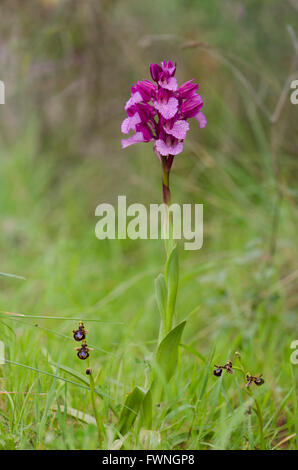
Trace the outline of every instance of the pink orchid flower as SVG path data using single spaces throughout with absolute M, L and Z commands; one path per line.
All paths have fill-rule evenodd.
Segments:
M 131 130 L 135 133 L 122 141 L 122 147 L 124 148 L 133 144 L 143 142 L 154 142 L 154 151 L 160 160 L 164 157 L 173 157 L 183 151 L 183 142 L 189 129 L 188 119 L 193 118 L 197 120 L 200 128 L 204 128 L 208 122 L 201 110 L 203 103 L 201 96 L 197 94 L 198 86 L 193 79 L 186 82 L 179 87 L 175 77 L 176 65 L 169 61 L 164 61 L 160 64 L 150 64 L 150 73 L 154 83 L 148 80 L 139 81 L 132 88 L 132 94 L 125 106 L 127 116 L 122 123 L 121 130 L 124 134 L 129 134 Z

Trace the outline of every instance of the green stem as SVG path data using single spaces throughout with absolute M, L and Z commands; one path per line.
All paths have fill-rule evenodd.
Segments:
M 256 413 L 258 418 L 260 430 L 261 445 L 261 449 L 264 450 L 265 448 L 264 436 L 263 429 L 263 421 L 262 412 L 258 402 L 256 398 L 254 397 L 253 397 L 256 407 Z M 252 392 L 251 395 L 253 395 Z
M 166 212 L 164 220 L 164 228 L 163 226 L 165 238 L 164 239 L 166 254 L 168 258 L 171 251 L 171 219 L 169 209 L 170 204 L 171 206 L 171 194 L 169 184 L 170 171 L 171 170 L 167 169 L 166 161 L 165 158 L 162 162 L 162 192 L 163 202 L 166 206 L 167 211 Z M 166 236 L 168 232 L 168 239 Z
M 264 450 L 265 446 L 264 436 L 263 427 L 263 421 L 262 412 L 260 407 L 258 401 L 251 390 L 247 388 L 246 391 L 250 397 L 254 400 L 256 407 L 256 409 L 255 409 L 259 423 L 260 433 L 261 449 Z M 241 367 L 238 367 L 234 366 L 233 368 L 241 372 L 245 380 L 246 376 L 244 369 L 241 363 Z
M 162 157 L 162 186 L 163 202 L 167 207 L 167 211 L 164 222 L 165 224 L 164 231 L 166 235 L 168 232 L 168 237 L 164 239 L 166 255 L 166 266 L 167 266 L 171 253 L 175 246 L 175 242 L 173 236 L 173 226 L 171 214 L 169 210 L 169 206 L 171 205 L 171 193 L 169 185 L 170 176 L 170 172 L 174 157 L 172 155 L 167 157 Z M 161 322 L 160 332 L 161 332 L 162 339 L 170 332 L 172 328 L 173 318 L 175 306 L 175 302 L 170 302 L 169 295 L 169 285 L 167 285 L 168 291 L 167 293 L 168 297 L 167 302 L 166 317 L 165 322 Z M 171 291 L 172 298 L 176 298 L 177 290 L 177 285 L 175 292 Z
M 95 385 L 92 373 L 92 369 L 90 367 L 90 362 L 88 358 L 88 367 L 90 370 L 89 379 L 90 387 L 90 391 L 91 401 L 95 418 L 96 422 L 98 435 L 99 443 L 101 443 L 102 439 L 102 428 L 101 423 L 97 409 L 96 404 L 95 389 Z
M 167 294 L 166 317 L 166 333 L 168 334 L 172 329 L 175 312 L 176 301 L 177 295 L 179 274 L 178 255 L 177 248 L 174 252 L 173 250 L 167 260 L 168 265 L 166 269 L 167 269 Z

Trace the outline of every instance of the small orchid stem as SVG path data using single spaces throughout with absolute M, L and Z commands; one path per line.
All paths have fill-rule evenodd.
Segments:
M 92 368 L 91 370 L 90 364 L 89 357 L 88 360 L 88 367 L 90 370 L 89 378 L 90 388 L 90 393 L 93 410 L 96 422 L 98 435 L 99 443 L 101 443 L 102 439 L 102 428 L 101 423 L 97 409 L 96 404 L 95 389 L 95 385 L 92 373 Z
M 246 388 L 246 390 L 248 394 L 251 398 L 253 398 L 256 408 L 255 410 L 256 412 L 259 423 L 260 433 L 260 437 L 262 451 L 265 447 L 264 437 L 263 428 L 263 420 L 262 411 L 259 405 L 258 401 L 255 397 L 252 391 L 248 388 Z M 234 370 L 237 370 L 241 372 L 245 381 L 246 376 L 242 363 L 240 362 L 241 367 L 239 367 L 233 366 Z
M 262 412 L 257 399 L 253 396 L 254 401 L 256 406 L 256 411 L 259 423 L 260 431 L 261 449 L 264 450 L 265 448 L 264 436 L 263 429 L 263 421 Z

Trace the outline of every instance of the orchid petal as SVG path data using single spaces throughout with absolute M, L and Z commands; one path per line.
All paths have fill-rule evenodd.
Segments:
M 121 140 L 122 148 L 125 148 L 136 143 L 140 143 L 145 142 L 145 140 L 142 132 L 137 132 L 132 136 L 126 139 L 123 139 Z
M 170 100 L 166 103 L 155 101 L 154 104 L 155 107 L 165 119 L 170 119 L 177 113 L 178 107 L 178 101 L 176 98 L 172 97 L 168 99 Z
M 159 82 L 158 82 L 161 87 L 167 90 L 174 91 L 176 91 L 178 88 L 178 83 L 176 78 L 175 77 L 171 77 L 166 80 L 159 80 Z
M 141 102 L 143 99 L 141 95 L 137 90 L 135 93 L 133 93 L 131 97 L 127 102 L 125 106 L 125 110 L 127 111 L 127 109 L 128 109 L 135 104 Z
M 189 129 L 189 125 L 187 121 L 183 120 L 178 120 L 173 124 L 172 128 L 168 128 L 165 124 L 164 129 L 166 132 L 166 133 L 171 135 L 178 139 L 182 139 L 181 140 L 185 139 L 187 132 Z
M 128 134 L 130 130 L 136 130 L 136 125 L 140 123 L 141 121 L 141 119 L 139 113 L 135 113 L 132 117 L 127 117 L 122 123 L 121 128 L 121 132 L 125 134 Z
M 200 128 L 204 128 L 206 126 L 207 122 L 207 120 L 205 116 L 202 112 L 200 112 L 195 116 L 193 117 L 198 121 L 199 125 Z
M 170 145 L 167 145 L 165 141 L 161 139 L 156 140 L 155 148 L 157 152 L 159 152 L 160 155 L 165 156 L 172 155 L 176 155 L 182 152 L 183 150 L 183 144 L 182 142 L 178 142 Z

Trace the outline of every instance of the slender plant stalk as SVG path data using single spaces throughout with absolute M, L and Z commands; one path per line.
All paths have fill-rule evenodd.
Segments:
M 174 158 L 172 155 L 168 157 L 162 157 L 162 186 L 163 202 L 166 206 L 167 210 L 165 218 L 165 225 L 164 229 L 165 233 L 165 237 L 166 265 L 167 266 L 170 256 L 172 251 L 176 245 L 173 236 L 172 230 L 173 226 L 172 221 L 172 215 L 168 208 L 171 204 L 171 193 L 169 184 L 170 178 L 170 172 Z M 169 288 L 167 294 L 166 320 L 164 325 L 161 325 L 161 329 L 163 332 L 163 336 L 167 335 L 172 329 L 175 306 L 175 302 L 170 302 L 169 295 Z M 174 298 L 176 298 L 177 290 L 177 286 L 175 290 L 172 294 Z
M 96 405 L 95 389 L 95 385 L 92 373 L 92 368 L 91 370 L 89 358 L 88 359 L 88 368 L 90 371 L 89 375 L 90 391 L 91 400 L 94 414 L 96 422 L 98 435 L 99 443 L 101 443 L 102 439 L 102 428 L 101 423 Z
M 171 241 L 172 237 L 171 228 L 171 219 L 169 209 L 170 204 L 171 206 L 171 194 L 169 185 L 170 173 L 170 169 L 167 164 L 167 159 L 163 156 L 162 163 L 162 190 L 163 202 L 165 205 L 167 210 L 165 216 L 164 224 L 165 246 L 166 253 L 168 259 L 171 249 Z M 168 233 L 168 238 L 167 236 Z
M 254 397 L 253 397 L 256 407 L 256 413 L 258 418 L 260 430 L 261 448 L 263 450 L 265 449 L 265 445 L 263 427 L 263 421 L 262 412 L 257 399 Z M 253 395 L 252 393 L 251 391 L 251 395 Z
M 250 389 L 246 389 L 247 392 L 250 397 L 253 398 L 256 407 L 255 411 L 258 419 L 260 431 L 260 435 L 261 449 L 264 450 L 265 446 L 264 436 L 264 432 L 263 427 L 264 429 L 262 412 L 257 399 L 254 395 L 252 391 Z M 235 370 L 239 370 L 242 374 L 245 381 L 246 375 L 244 369 L 242 364 L 241 363 L 241 367 L 234 367 Z M 241 360 L 238 357 L 239 361 Z

